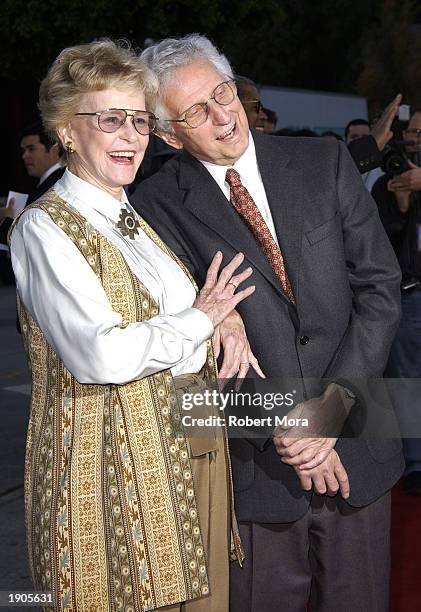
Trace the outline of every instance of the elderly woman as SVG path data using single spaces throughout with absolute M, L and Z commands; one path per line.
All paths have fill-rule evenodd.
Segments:
M 224 437 L 209 434 L 206 438 L 187 439 L 181 425 L 181 413 L 174 389 L 188 389 L 192 380 L 201 389 L 204 379 L 215 380 L 216 371 L 211 339 L 214 330 L 255 287 L 234 291 L 252 272 L 235 273 L 243 258 L 240 253 L 219 273 L 222 254 L 215 254 L 205 285 L 197 296 L 192 280 L 183 265 L 129 205 L 122 186 L 132 183 L 155 125 L 155 116 L 146 110 L 156 90 L 155 78 L 130 49 L 107 40 L 65 49 L 54 62 L 40 89 L 40 107 L 46 128 L 67 149 L 68 169 L 56 185 L 21 215 L 10 236 L 12 259 L 17 281 L 20 319 L 33 376 L 32 403 L 27 445 L 25 487 L 28 547 L 35 590 L 53 592 L 53 610 L 102 611 L 141 611 L 161 608 L 223 612 L 228 609 L 227 585 L 230 523 L 229 470 Z M 240 556 L 239 540 L 232 538 Z

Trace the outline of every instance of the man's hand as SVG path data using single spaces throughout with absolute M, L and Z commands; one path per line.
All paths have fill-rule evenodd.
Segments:
M 411 203 L 410 197 L 412 192 L 408 190 L 403 190 L 393 184 L 393 178 L 387 182 L 387 189 L 394 193 L 395 198 L 400 211 L 404 214 L 408 212 L 410 205 L 410 201 Z
M 350 395 L 346 389 L 332 382 L 320 397 L 314 398 L 295 406 L 287 415 L 289 419 L 293 418 L 299 421 L 296 426 L 288 427 L 279 426 L 275 428 L 273 440 L 277 452 L 281 457 L 283 462 L 293 466 L 299 466 L 303 469 L 314 468 L 324 462 L 335 445 L 346 419 L 355 402 L 355 398 Z M 300 424 L 301 419 L 308 419 L 308 427 Z
M 307 470 L 316 467 L 326 460 L 331 451 L 334 447 L 337 441 L 337 437 L 307 438 L 274 437 L 273 439 L 277 452 L 281 457 L 282 462 L 292 466 L 296 467 L 300 470 Z
M 334 495 L 339 491 L 344 500 L 348 498 L 350 493 L 350 488 L 348 476 L 345 469 L 342 464 L 336 450 L 332 450 L 325 460 L 315 468 L 307 470 L 302 470 L 295 468 L 297 475 L 300 480 L 302 487 L 305 491 L 310 491 L 313 486 L 315 491 L 321 495 L 325 494 Z
M 216 358 L 218 357 L 222 346 L 224 353 L 223 362 L 218 377 L 222 380 L 232 378 L 236 376 L 240 379 L 245 378 L 251 365 L 259 376 L 266 378 L 260 367 L 257 359 L 251 350 L 246 333 L 244 324 L 241 317 L 238 312 L 234 310 L 221 324 L 216 327 L 213 338 Z
M 373 126 L 371 130 L 371 134 L 375 139 L 379 150 L 382 151 L 386 145 L 391 139 L 393 135 L 391 128 L 392 123 L 398 111 L 402 99 L 402 95 L 398 94 L 395 98 L 386 108 L 377 122 Z
M 8 217 L 13 219 L 15 215 L 14 207 L 15 201 L 15 200 L 12 196 L 7 202 L 6 206 L 0 208 L 0 217 Z
M 407 191 L 412 192 L 417 191 L 421 191 L 421 168 L 408 160 L 408 163 L 411 168 L 400 175 L 393 178 L 388 184 L 388 188 L 390 191 L 397 192 Z

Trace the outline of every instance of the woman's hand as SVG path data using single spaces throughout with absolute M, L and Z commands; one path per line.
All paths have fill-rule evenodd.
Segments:
M 235 272 L 244 260 L 244 255 L 239 253 L 223 268 L 218 277 L 219 270 L 222 260 L 222 254 L 219 250 L 214 257 L 208 269 L 205 283 L 192 306 L 206 313 L 215 328 L 233 311 L 240 302 L 252 294 L 256 287 L 253 285 L 235 293 L 239 285 L 252 275 L 252 268 L 249 267 L 240 274 L 234 275 Z
M 215 330 L 213 339 L 214 343 L 216 357 L 218 357 L 222 346 L 224 353 L 223 361 L 218 376 L 221 379 L 229 379 L 235 377 L 239 379 L 245 378 L 251 365 L 260 377 L 266 378 L 260 367 L 257 359 L 251 349 L 246 333 L 245 327 L 241 317 L 238 312 L 234 310 Z

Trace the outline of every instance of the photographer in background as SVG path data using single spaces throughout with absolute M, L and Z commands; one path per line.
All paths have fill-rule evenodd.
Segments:
M 403 131 L 405 153 L 401 153 L 393 148 L 385 157 L 384 166 L 387 173 L 377 181 L 372 190 L 372 194 L 378 205 L 380 217 L 394 248 L 402 270 L 402 317 L 399 329 L 392 348 L 386 373 L 389 378 L 415 379 L 421 376 L 421 207 L 421 108 L 413 110 L 407 129 Z M 409 380 L 406 384 L 403 380 L 394 396 L 396 410 L 404 433 L 412 430 L 415 435 L 419 435 L 420 427 L 418 418 L 421 411 L 419 407 L 421 400 L 417 386 Z M 405 492 L 410 495 L 421 495 L 421 438 L 404 438 L 403 443 L 406 466 L 404 485 Z
M 345 141 L 348 147 L 349 151 L 361 174 L 364 184 L 368 191 L 372 190 L 374 184 L 383 173 L 381 169 L 383 158 L 382 152 L 393 136 L 392 127 L 393 120 L 398 113 L 400 104 L 402 100 L 402 95 L 398 94 L 389 104 L 375 123 L 370 127 L 369 123 L 364 119 L 355 119 L 350 121 L 345 128 Z

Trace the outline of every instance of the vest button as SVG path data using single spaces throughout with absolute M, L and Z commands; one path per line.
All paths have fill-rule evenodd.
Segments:
M 300 344 L 303 345 L 303 346 L 308 344 L 310 339 L 309 338 L 307 335 L 304 335 L 300 337 Z

